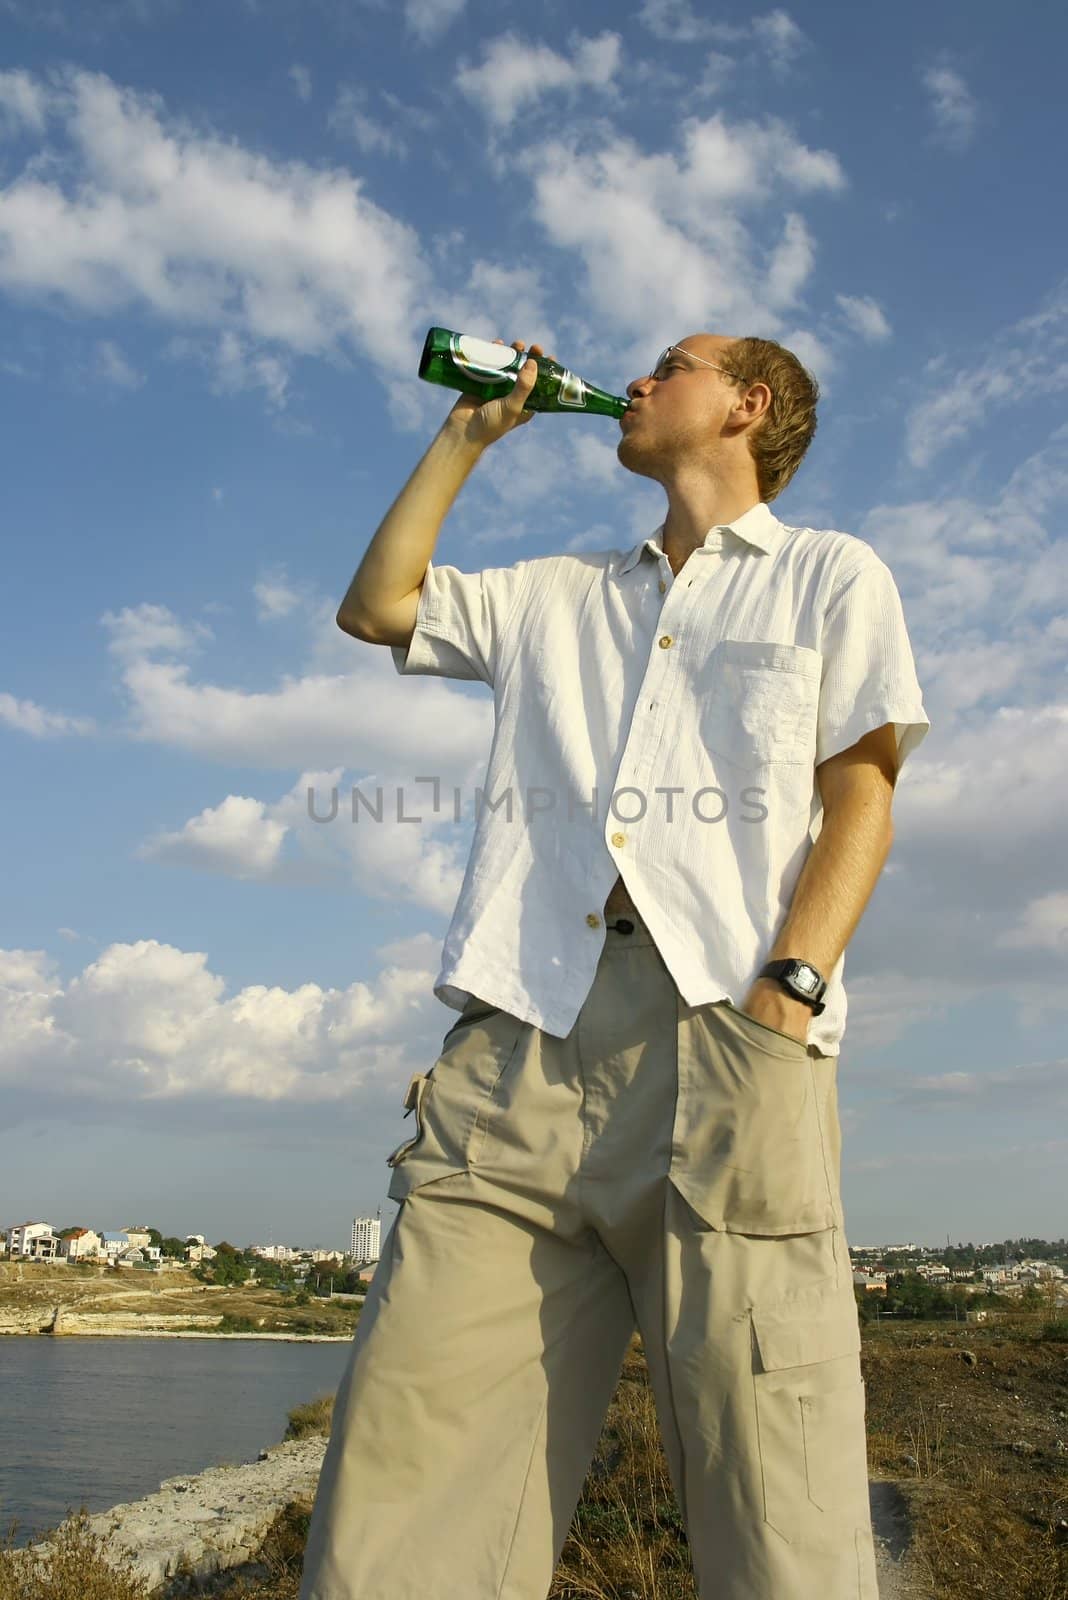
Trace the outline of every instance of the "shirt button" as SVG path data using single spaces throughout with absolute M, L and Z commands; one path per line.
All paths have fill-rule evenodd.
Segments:
M 659 590 L 662 594 L 666 591 L 666 582 L 662 578 L 659 582 Z
M 620 847 L 625 843 L 625 834 L 618 832 L 611 836 L 611 841 L 613 846 Z
M 587 915 L 586 922 L 592 928 L 598 927 L 600 924 L 600 919 L 594 912 Z
M 663 635 L 658 641 L 660 648 L 664 649 L 668 648 L 672 645 L 673 641 L 672 637 L 669 635 Z

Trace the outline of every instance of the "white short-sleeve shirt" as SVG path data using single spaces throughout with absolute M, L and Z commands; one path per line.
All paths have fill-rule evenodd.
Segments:
M 731 524 L 714 527 L 675 576 L 662 547 L 663 525 L 632 549 L 543 556 L 469 574 L 447 565 L 427 567 L 411 645 L 391 648 L 397 672 L 482 680 L 495 694 L 495 730 L 467 868 L 443 949 L 434 995 L 457 1010 L 474 994 L 553 1035 L 567 1037 L 592 985 L 605 939 L 603 906 L 619 874 L 687 1005 L 727 999 L 740 1006 L 770 952 L 823 817 L 814 767 L 887 722 L 896 728 L 899 767 L 929 731 L 898 590 L 889 569 L 867 542 L 843 532 L 786 526 L 759 502 Z M 826 976 L 825 1010 L 809 1022 L 808 1041 L 836 1056 L 846 1017 L 844 954 Z

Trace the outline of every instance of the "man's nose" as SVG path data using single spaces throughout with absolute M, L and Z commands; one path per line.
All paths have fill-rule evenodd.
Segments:
M 628 398 L 633 399 L 636 393 L 640 390 L 642 386 L 652 382 L 650 373 L 638 379 L 634 380 L 626 386 L 626 391 Z

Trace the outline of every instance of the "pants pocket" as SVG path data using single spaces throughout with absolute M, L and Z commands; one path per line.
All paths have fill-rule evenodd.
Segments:
M 825 1119 L 837 1115 L 826 1087 L 818 1090 L 812 1062 L 803 1043 L 764 1026 L 720 1002 L 691 1009 L 680 1003 L 678 1033 L 678 1084 L 669 1175 L 691 1206 L 710 1227 L 746 1234 L 776 1236 L 818 1231 L 838 1224 L 840 1206 L 827 1155 L 835 1148 Z
M 514 1056 L 528 1024 L 506 1012 L 472 997 L 458 1020 L 446 1033 L 438 1059 L 428 1073 L 413 1075 L 404 1104 L 415 1114 L 416 1128 L 385 1160 L 392 1169 L 387 1192 L 392 1199 L 402 1200 L 415 1188 L 468 1169 L 481 1136 L 480 1116 Z
M 772 1308 L 751 1307 L 754 1353 L 754 1396 L 765 1521 L 790 1543 L 837 1541 L 855 1542 L 856 1530 L 870 1527 L 865 1426 L 865 1390 L 859 1367 L 860 1334 L 855 1304 L 836 1293 L 814 1303 L 788 1301 Z
M 807 1043 L 752 1016 L 728 1000 L 716 1003 L 729 1015 L 730 1020 L 760 1047 L 791 1055 L 798 1059 L 808 1056 Z

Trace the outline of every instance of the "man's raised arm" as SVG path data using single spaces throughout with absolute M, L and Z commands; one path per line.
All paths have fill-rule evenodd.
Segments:
M 465 480 L 489 444 L 532 419 L 535 413 L 521 409 L 538 373 L 535 362 L 529 359 L 519 371 L 514 387 L 506 396 L 486 401 L 462 393 L 438 433 L 376 531 L 335 616 L 339 627 L 357 639 L 383 645 L 408 645 L 414 629 L 422 584 L 445 518 Z M 532 344 L 531 355 L 542 355 L 541 346 Z M 523 341 L 513 341 L 513 348 L 523 350 Z

